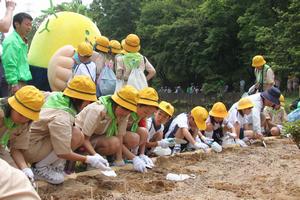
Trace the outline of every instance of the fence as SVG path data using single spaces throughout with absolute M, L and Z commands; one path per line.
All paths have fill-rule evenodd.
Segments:
M 213 95 L 196 94 L 178 93 L 169 93 L 159 92 L 160 101 L 161 100 L 163 100 L 172 103 L 176 109 L 176 113 L 178 113 L 191 110 L 193 107 L 198 106 L 202 106 L 208 108 L 206 109 L 210 109 L 214 103 L 220 101 L 224 103 L 228 110 L 232 105 L 232 104 L 236 102 L 241 98 L 241 94 L 237 92 L 231 93 L 225 93 L 223 94 L 221 93 Z

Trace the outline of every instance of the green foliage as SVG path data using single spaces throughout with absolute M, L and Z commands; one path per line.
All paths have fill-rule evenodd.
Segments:
M 90 12 L 94 21 L 96 22 L 102 34 L 110 38 L 121 40 L 126 37 L 129 33 L 135 32 L 136 28 L 136 22 L 138 21 L 140 14 L 140 0 L 94 0 L 90 7 Z
M 295 142 L 299 149 L 300 149 L 300 120 L 298 120 L 294 122 L 288 122 L 284 124 L 284 132 L 286 135 L 289 134 L 291 135 L 294 142 Z

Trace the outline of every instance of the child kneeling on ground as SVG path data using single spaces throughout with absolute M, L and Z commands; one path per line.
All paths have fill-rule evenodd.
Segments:
M 146 127 L 146 119 L 154 114 L 158 107 L 158 94 L 155 89 L 150 87 L 147 87 L 139 91 L 137 104 L 136 111 L 131 113 L 130 117 L 128 122 L 127 131 L 123 139 L 123 155 L 128 159 L 133 161 L 134 169 L 140 172 L 146 172 L 147 168 L 151 168 L 154 166 L 153 162 L 149 157 L 145 155 L 145 151 L 148 135 L 148 131 Z
M 30 148 L 22 151 L 23 154 L 26 161 L 32 164 L 32 167 L 35 178 L 43 180 L 53 184 L 61 184 L 64 180 L 64 168 L 65 160 L 69 160 L 85 162 L 97 167 L 102 166 L 102 162 L 106 167 L 107 161 L 98 155 L 91 155 L 85 156 L 75 153 L 74 150 L 83 144 L 84 138 L 82 134 L 75 132 L 73 127 L 75 120 L 75 115 L 91 102 L 96 101 L 96 87 L 93 81 L 88 76 L 78 75 L 73 78 L 68 84 L 66 89 L 62 92 L 53 92 L 47 99 L 41 110 L 39 121 L 33 122 L 30 128 Z
M 231 142 L 230 138 L 237 138 L 237 135 L 235 130 L 233 126 L 226 118 L 228 114 L 226 107 L 222 102 L 218 102 L 213 105 L 213 106 L 209 113 L 209 116 L 206 121 L 206 125 L 207 127 L 205 132 L 205 136 L 211 139 L 212 139 L 220 145 L 224 143 L 231 143 Z
M 233 104 L 229 111 L 228 121 L 234 126 L 237 136 L 235 140 L 237 144 L 238 144 L 242 147 L 246 147 L 247 146 L 245 142 L 243 141 L 247 141 L 250 139 L 247 139 L 253 135 L 253 131 L 248 128 L 248 119 L 252 111 L 252 109 L 254 105 L 250 99 L 246 97 L 241 99 L 237 102 L 238 103 Z
M 274 108 L 266 106 L 264 109 L 264 113 L 266 120 L 266 132 L 270 134 L 267 135 L 272 136 L 279 136 L 282 132 L 283 127 L 283 123 L 287 121 L 287 116 L 286 112 L 284 108 L 284 97 L 282 94 L 279 99 L 280 101 L 280 105 L 278 105 Z
M 94 155 L 99 154 L 107 156 L 110 155 L 115 156 L 115 161 L 114 161 L 116 165 L 122 165 L 119 163 L 123 163 L 122 154 L 122 149 L 123 137 L 126 133 L 127 124 L 130 113 L 136 111 L 136 106 L 138 95 L 138 91 L 134 87 L 127 85 L 113 95 L 103 96 L 99 97 L 98 101 L 95 102 L 87 106 L 76 116 L 75 123 L 75 129 L 81 132 L 84 136 L 84 141 L 83 146 L 89 154 Z
M 205 122 L 208 116 L 208 113 L 206 109 L 200 106 L 198 106 L 194 108 L 188 113 L 182 113 L 175 117 L 171 123 L 168 130 L 165 135 L 165 138 L 170 138 L 183 139 L 187 141 L 189 146 L 190 147 L 194 149 L 207 149 L 208 145 L 200 141 L 196 141 L 197 136 L 198 138 L 199 130 L 206 130 L 206 126 Z M 180 145 L 182 144 L 176 144 L 173 150 L 173 153 L 176 153 L 182 151 L 185 147 Z
M 174 139 L 173 141 L 168 139 L 163 139 L 164 124 L 172 117 L 174 112 L 174 108 L 170 103 L 163 101 L 159 104 L 158 108 L 160 108 L 155 112 L 153 116 L 147 119 L 147 124 L 148 136 L 146 146 L 149 150 L 149 153 L 154 152 L 155 152 L 154 147 L 159 147 L 167 149 L 167 148 L 175 145 Z

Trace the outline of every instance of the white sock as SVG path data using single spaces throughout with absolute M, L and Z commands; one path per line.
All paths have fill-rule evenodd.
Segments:
M 59 159 L 57 155 L 56 155 L 54 151 L 53 151 L 43 159 L 41 161 L 37 162 L 35 166 L 37 167 L 41 167 L 48 166 L 53 163 L 57 161 Z

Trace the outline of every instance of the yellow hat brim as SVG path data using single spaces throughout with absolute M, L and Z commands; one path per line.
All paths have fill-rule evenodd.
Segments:
M 141 98 L 138 100 L 138 104 L 148 105 L 151 106 L 158 107 L 158 105 L 159 105 L 157 101 L 149 99 Z
M 68 87 L 64 90 L 63 94 L 69 97 L 70 97 L 83 100 L 90 101 L 97 101 L 97 98 L 95 93 L 91 94 L 93 93 L 87 93 L 75 90 Z
M 119 96 L 118 95 L 116 92 L 115 94 L 110 97 L 112 98 L 114 102 L 123 107 L 134 112 L 137 112 L 137 106 L 135 104 L 124 99 Z
M 124 42 L 123 47 L 123 48 L 126 52 L 133 53 L 139 52 L 140 48 L 140 45 L 136 47 L 133 47 L 126 44 L 126 42 Z
M 214 117 L 223 118 L 227 117 L 228 113 L 217 113 L 211 110 L 209 113 L 209 115 Z
M 39 119 L 39 112 L 37 112 L 25 107 L 20 103 L 16 100 L 15 96 L 11 96 L 13 97 L 9 97 L 8 100 L 9 105 L 16 111 L 25 117 L 34 121 L 40 120 Z
M 107 53 L 109 52 L 109 48 L 103 47 L 105 46 L 96 45 L 96 47 L 95 48 L 100 51 Z

